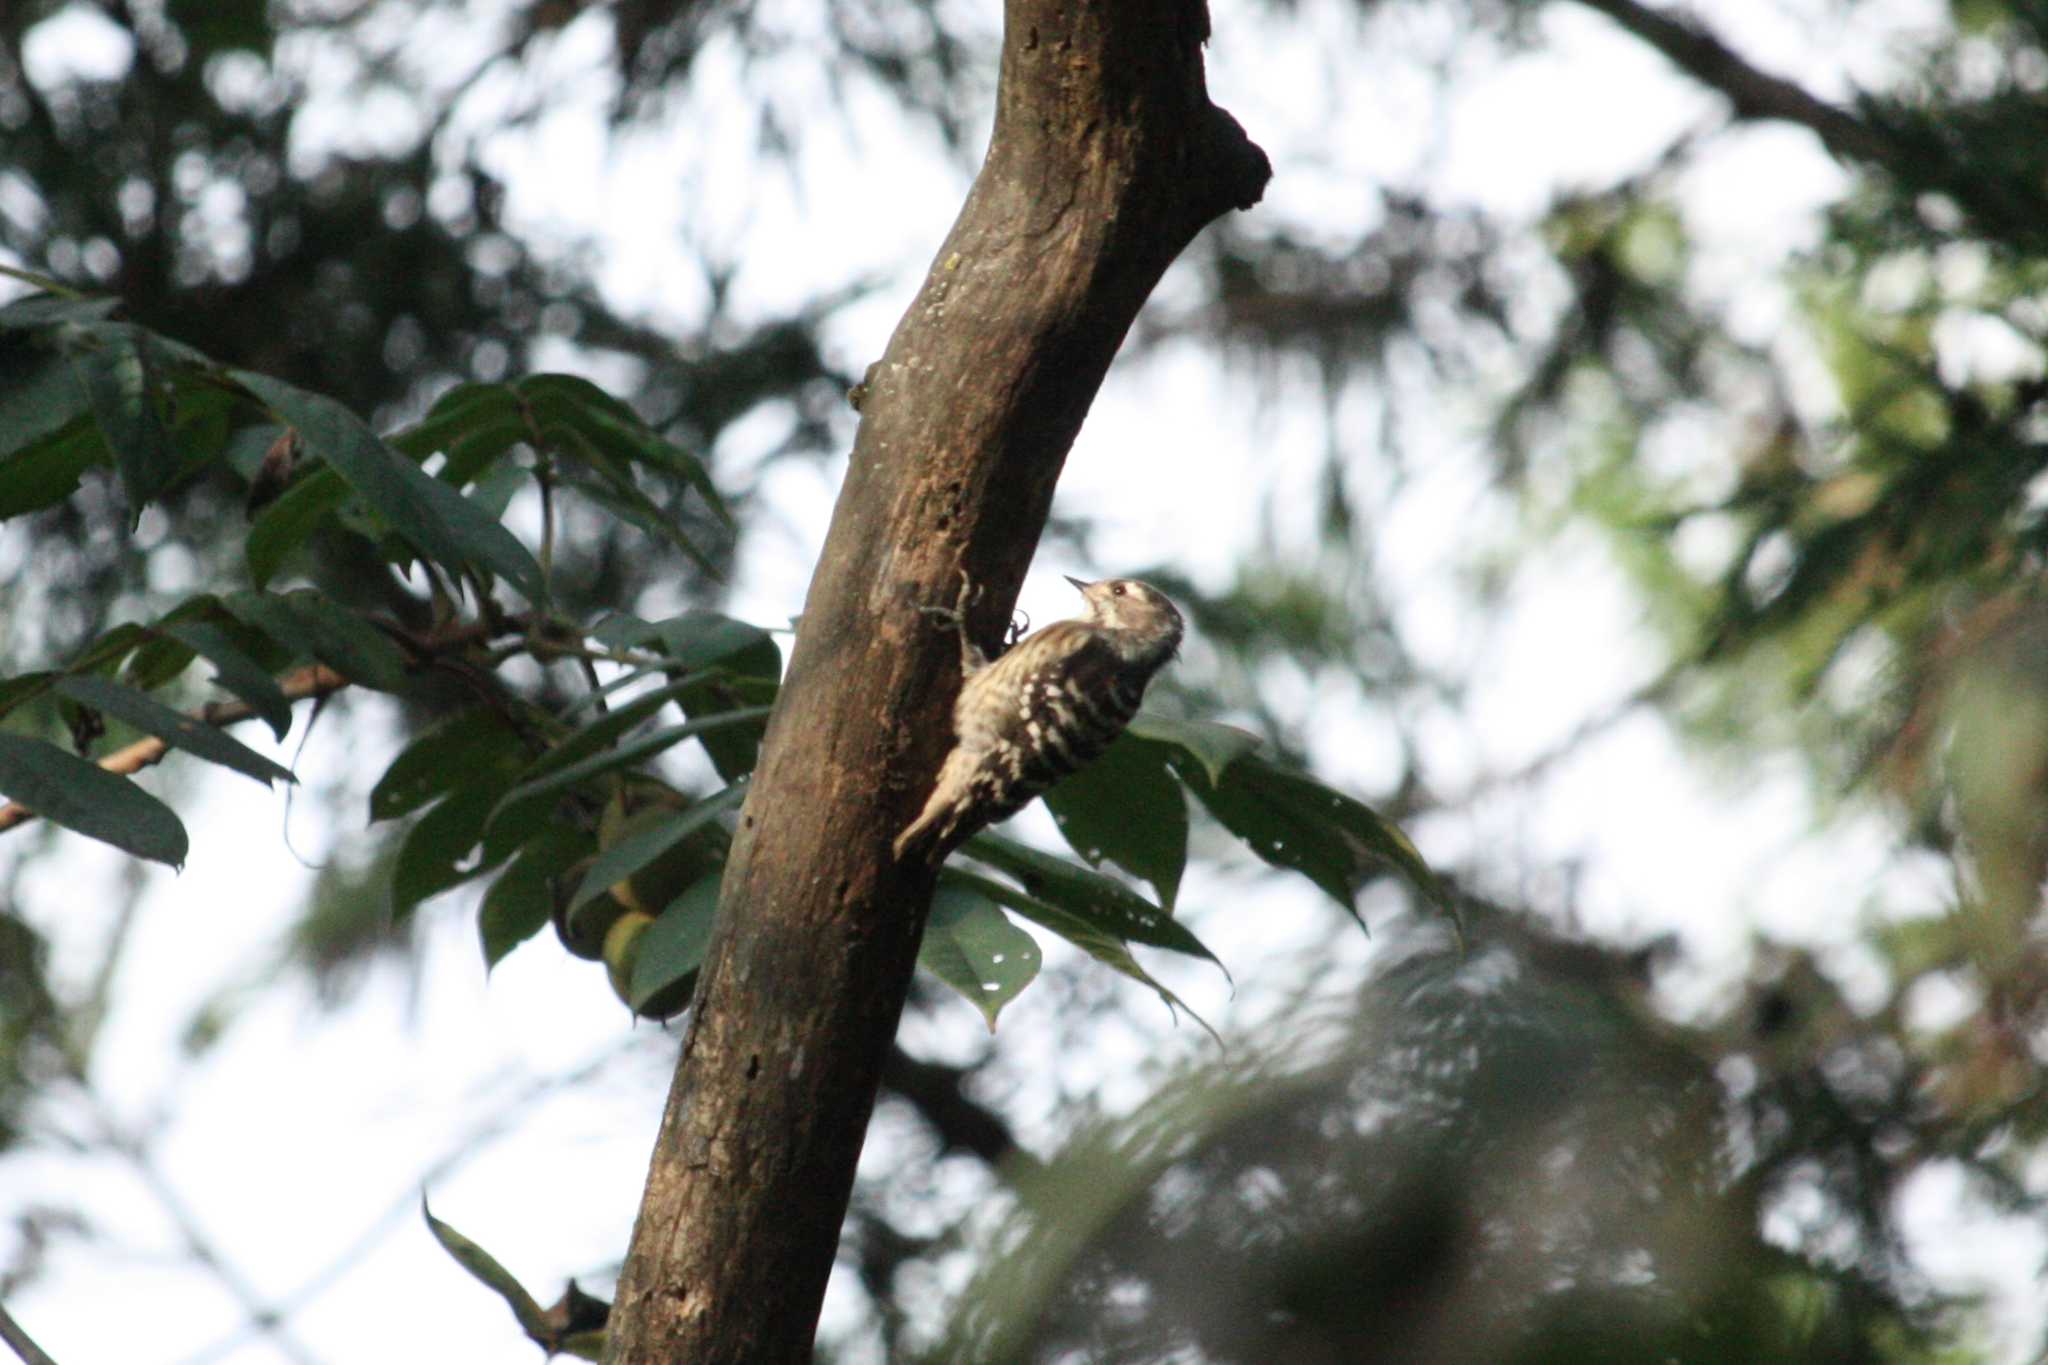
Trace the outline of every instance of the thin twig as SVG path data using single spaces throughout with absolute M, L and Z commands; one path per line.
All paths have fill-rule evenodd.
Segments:
M 269 1335 L 281 1354 L 298 1365 L 317 1365 L 318 1358 L 287 1331 L 284 1320 L 267 1306 L 260 1291 L 226 1257 L 205 1234 L 195 1213 L 158 1165 L 146 1142 L 139 1136 L 124 1130 L 94 1096 L 92 1102 L 103 1146 L 126 1160 L 177 1230 L 189 1256 L 208 1271 L 241 1304 L 251 1323 Z
M 0 275 L 27 283 L 45 292 L 67 299 L 83 299 L 87 295 L 50 276 L 0 262 Z
M 104 936 L 105 945 L 87 991 L 75 1013 L 76 1024 L 66 1031 L 64 1045 L 70 1056 L 72 1069 L 82 1076 L 100 1031 L 113 1007 L 113 989 L 118 969 L 133 935 L 141 899 L 133 884 L 137 865 L 131 862 L 124 866 L 130 882 L 130 893 L 120 896 L 114 924 Z
M 0 1305 L 0 1340 L 12 1348 L 24 1365 L 56 1365 L 55 1361 L 36 1343 L 7 1311 L 4 1305 Z
M 117 775 L 132 775 L 163 760 L 170 746 L 160 737 L 150 736 L 133 742 L 98 759 L 97 767 Z M 278 681 L 288 701 L 322 697 L 348 686 L 349 680 L 326 665 L 313 665 L 296 670 Z M 193 713 L 193 718 L 217 728 L 256 717 L 256 710 L 247 703 L 239 701 L 212 702 Z M 0 808 L 0 834 L 36 818 L 33 810 L 15 801 Z
M 569 657 L 585 661 L 609 663 L 631 668 L 666 668 L 675 666 L 672 657 L 626 648 L 595 648 L 585 645 L 550 641 L 541 647 L 543 652 L 559 657 Z
M 526 614 L 492 615 L 489 620 L 453 624 L 425 634 L 393 631 L 402 643 L 424 666 L 435 663 L 438 657 L 489 640 L 499 634 L 528 632 L 531 625 Z M 292 671 L 278 680 L 279 687 L 288 701 L 322 699 L 351 685 L 350 680 L 326 665 L 312 664 Z M 151 735 L 97 759 L 98 767 L 115 775 L 130 776 L 163 760 L 171 746 L 162 739 Z M 211 702 L 188 714 L 191 719 L 218 729 L 256 717 L 257 711 L 244 701 L 229 700 Z M 0 835 L 35 818 L 35 811 L 15 801 L 0 807 Z
M 486 1145 L 513 1131 L 531 1114 L 535 1104 L 553 1092 L 565 1090 L 611 1071 L 618 1056 L 643 1043 L 640 1037 L 624 1037 L 605 1044 L 583 1062 L 567 1071 L 534 1079 L 474 1126 L 424 1169 L 394 1201 L 327 1264 L 251 1317 L 251 1322 L 186 1357 L 179 1365 L 207 1365 L 241 1347 L 259 1322 L 281 1322 L 294 1315 L 337 1283 L 399 1226 L 415 1221 L 421 1193 L 477 1156 Z

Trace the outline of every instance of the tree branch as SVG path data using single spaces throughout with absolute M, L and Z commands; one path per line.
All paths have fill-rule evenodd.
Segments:
M 55 1361 L 36 1343 L 4 1307 L 0 1304 L 0 1340 L 10 1347 L 24 1365 L 56 1365 Z
M 931 868 L 892 862 L 889 841 L 913 816 L 951 739 L 947 714 L 960 679 L 953 643 L 918 612 L 919 604 L 952 600 L 962 568 L 984 589 L 970 627 L 992 642 L 1006 618 L 1043 526 L 1064 457 L 1134 316 L 1169 262 L 1216 215 L 1256 202 L 1271 171 L 1264 155 L 1206 95 L 1200 48 L 1209 26 L 1201 0 L 1008 0 L 994 135 L 982 170 L 922 289 L 867 381 L 862 423 L 726 871 L 719 913 L 612 1318 L 606 1359 L 639 1364 L 807 1361 L 875 1091 L 907 990 L 934 880 Z
M 1647 8 L 1633 0 L 1577 0 L 1605 16 L 1661 53 L 1675 66 L 1727 97 L 1739 119 L 1776 120 L 1798 124 L 1815 133 L 1829 150 L 1842 159 L 1887 164 L 1896 151 L 1882 135 L 1847 112 L 1816 97 L 1794 83 L 1763 72 L 1695 23 Z
M 168 1177 L 141 1135 L 123 1130 L 96 1094 L 90 1096 L 103 1147 L 123 1158 L 175 1228 L 193 1262 L 205 1269 L 242 1308 L 252 1329 L 267 1336 L 279 1355 L 296 1365 L 318 1365 L 318 1357 L 296 1339 L 281 1316 L 273 1316 L 256 1287 L 202 1229 L 200 1219 Z
M 1019 1144 L 1003 1117 L 964 1094 L 962 1084 L 967 1073 L 960 1068 L 914 1058 L 899 1046 L 891 1045 L 884 1060 L 880 1083 L 913 1107 L 938 1137 L 942 1150 L 966 1150 L 996 1168 L 1007 1162 L 1038 1166 L 1037 1158 Z
M 523 615 L 495 615 L 487 620 L 451 624 L 432 633 L 417 635 L 387 626 L 421 664 L 445 664 L 447 655 L 508 633 L 531 631 L 533 621 Z M 351 685 L 349 678 L 324 665 L 316 664 L 293 670 L 278 679 L 278 687 L 288 701 L 324 698 Z M 162 761 L 173 747 L 160 737 L 150 736 L 134 741 L 96 760 L 100 769 L 128 777 Z M 211 727 L 221 728 L 257 717 L 256 709 L 242 701 L 216 701 L 189 712 L 190 718 Z M 33 810 L 17 802 L 0 805 L 0 835 L 37 817 Z M 576 653 L 580 646 L 577 642 L 553 644 L 558 653 Z
M 118 775 L 130 776 L 162 761 L 172 746 L 159 737 L 151 736 L 134 741 L 97 759 L 99 768 Z M 323 697 L 350 685 L 347 678 L 324 665 L 314 665 L 295 670 L 278 680 L 281 692 L 291 701 Z M 194 719 L 213 727 L 222 727 L 256 717 L 256 709 L 239 700 L 210 703 L 191 714 Z M 36 812 L 20 803 L 10 802 L 0 808 L 0 834 L 35 818 Z

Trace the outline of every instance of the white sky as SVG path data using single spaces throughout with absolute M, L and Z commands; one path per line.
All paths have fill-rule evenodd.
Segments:
M 188 772 L 177 780 L 194 852 L 182 876 L 152 869 L 95 1084 L 127 1126 L 161 1121 L 163 1173 L 262 1297 L 286 1295 L 383 1218 L 502 1096 L 600 1056 L 602 1079 L 524 1106 L 519 1127 L 430 1184 L 436 1212 L 492 1250 L 542 1299 L 623 1253 L 672 1048 L 655 1028 L 631 1029 L 598 971 L 541 941 L 518 950 L 485 982 L 468 898 L 436 901 L 420 989 L 383 975 L 337 1016 L 269 990 L 195 1068 L 182 1062 L 177 1039 L 196 1007 L 270 951 L 310 878 L 285 845 L 283 799 L 241 779 Z M 760 171 L 729 62 L 714 51 L 666 128 L 608 150 L 597 122 L 603 26 L 590 16 L 572 25 L 537 71 L 484 82 L 471 115 L 478 123 L 543 91 L 558 105 L 530 131 L 491 143 L 516 215 L 543 240 L 602 242 L 604 286 L 622 305 L 680 324 L 701 314 L 705 296 L 676 243 L 711 243 L 739 264 L 742 306 L 778 311 L 862 271 L 895 281 L 834 330 L 835 358 L 854 369 L 878 354 L 956 210 L 967 176 L 929 141 L 902 142 L 886 109 L 859 100 L 853 136 L 824 116 L 807 123 L 799 183 Z M 1603 185 L 1716 113 L 1716 106 L 1599 18 L 1567 6 L 1546 10 L 1540 53 L 1488 61 L 1463 55 L 1447 108 L 1415 62 L 1448 53 L 1460 37 L 1440 18 L 1411 14 L 1367 37 L 1344 0 L 1304 0 L 1296 20 L 1267 26 L 1253 5 L 1218 0 L 1210 57 L 1213 92 L 1276 159 L 1264 213 L 1349 232 L 1389 178 L 1502 211 L 1535 214 L 1560 187 Z M 1569 866 L 1586 925 L 1625 938 L 1674 928 L 1688 946 L 1692 1000 L 1709 1001 L 1739 970 L 1758 926 L 1855 963 L 1855 935 L 1875 904 L 1923 905 L 1934 889 L 1889 864 L 1883 831 L 1853 824 L 1828 839 L 1785 838 L 1808 822 L 1801 778 L 1788 768 L 1717 780 L 1689 761 L 1661 722 L 1642 716 L 1618 725 L 1544 777 L 1414 831 L 1426 854 L 1451 863 L 1484 846 L 1514 849 L 1533 885 Z M 1483 620 L 1453 584 L 1473 519 L 1502 516 L 1485 487 L 1476 406 L 1446 399 L 1439 428 L 1413 436 L 1439 457 L 1370 532 L 1424 657 L 1492 678 L 1465 714 L 1428 723 L 1426 754 L 1446 781 L 1511 771 L 1645 681 L 1660 654 L 1599 547 L 1566 539 Z M 1314 399 L 1267 409 L 1210 357 L 1174 347 L 1113 372 L 1069 463 L 1061 504 L 1102 518 L 1098 565 L 1039 564 L 1019 605 L 1040 623 L 1071 611 L 1062 575 L 1172 559 L 1215 586 L 1252 545 L 1244 509 L 1261 496 L 1308 506 L 1327 437 Z M 183 1362 L 242 1323 L 244 1310 L 185 1268 L 175 1235 L 122 1166 L 45 1151 L 0 1163 L 0 1213 L 38 1200 L 82 1204 L 107 1240 L 73 1245 L 12 1309 L 59 1361 Z M 498 1302 L 464 1279 L 407 1211 L 368 1257 L 289 1322 L 315 1359 L 403 1358 L 530 1359 L 530 1350 Z M 1687 218 L 1704 240 L 1701 283 L 1739 298 L 1739 316 L 1767 337 L 1786 316 L 1773 267 L 1816 235 L 1815 210 L 1844 187 L 1840 172 L 1803 133 L 1759 128 L 1732 137 L 1687 174 Z M 1183 910 L 1237 976 L 1235 998 L 1213 970 L 1156 961 L 1161 977 L 1227 1033 L 1276 1007 L 1260 964 L 1327 937 L 1333 909 L 1289 879 L 1206 865 L 1189 870 Z M 1754 60 L 1832 97 L 1882 77 L 1887 53 L 1933 11 L 1903 1 L 1845 30 L 1832 6 L 1746 0 L 1712 7 L 1716 31 Z M 785 461 L 761 476 L 770 511 L 749 541 L 728 610 L 770 624 L 797 611 L 843 465 Z M 2032 1277 L 2048 1246 L 2038 1232 L 1974 1215 L 1957 1235 L 1957 1193 L 1939 1175 L 1913 1185 L 1904 1208 L 1941 1272 L 1960 1285 L 1995 1276 L 2009 1356 L 2042 1325 Z M 126 870 L 118 856 L 77 842 L 24 880 L 23 910 L 54 941 L 60 975 L 90 971 Z M 1201 1053 L 1205 1041 L 1132 986 L 1089 1057 L 1103 1106 L 1127 1109 L 1151 1088 L 1150 1061 Z M 1383 718 L 1302 684 L 1291 699 L 1326 776 L 1369 788 L 1390 771 Z M 299 758 L 302 775 L 366 788 L 381 765 L 372 746 L 328 723 Z M 42 25 L 38 59 L 85 69 L 110 62 L 79 5 Z M 1050 992 L 1027 991 L 1005 1016 L 997 1048 L 1025 1058 L 1055 1007 Z M 981 1045 L 981 1021 L 964 1005 L 910 1042 L 917 1050 L 964 1057 Z M 764 422 L 732 432 L 717 453 L 723 478 L 749 478 L 777 434 Z M 413 52 L 444 80 L 464 43 L 455 28 L 417 36 Z M 1053 1096 L 1022 1096 L 1024 1137 L 1042 1146 L 1059 1132 Z M 337 103 L 312 135 L 377 137 L 377 120 Z M 361 831 L 312 828 L 301 811 L 291 841 L 317 858 Z M 816 100 L 819 83 L 791 58 L 775 78 L 793 104 Z M 243 1363 L 291 1358 L 260 1337 L 208 1358 Z M 764 8 L 767 21 L 801 32 L 810 7 L 791 0 Z M 60 1102 L 58 1126 L 85 1132 L 97 1119 Z M 1363 416 L 1349 448 L 1375 445 Z

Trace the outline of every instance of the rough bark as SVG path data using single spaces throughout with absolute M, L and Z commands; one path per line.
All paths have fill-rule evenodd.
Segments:
M 921 291 L 868 379 L 861 426 L 724 879 L 720 910 L 611 1320 L 609 1362 L 774 1362 L 807 1360 L 877 1084 L 905 996 L 933 886 L 931 869 L 892 862 L 890 840 L 915 814 L 951 737 L 947 713 L 959 681 L 956 646 L 917 607 L 952 600 L 963 567 L 986 590 L 970 615 L 978 636 L 998 636 L 1041 532 L 1064 457 L 1133 317 L 1169 262 L 1216 215 L 1255 203 L 1271 171 L 1264 155 L 1206 95 L 1200 51 L 1209 26 L 1202 0 L 1009 0 L 993 138 L 982 170 Z

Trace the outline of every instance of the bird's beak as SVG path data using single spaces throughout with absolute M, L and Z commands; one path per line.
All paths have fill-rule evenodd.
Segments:
M 1088 582 L 1079 579 L 1069 575 L 1063 575 L 1066 581 L 1085 594 L 1086 590 L 1091 586 Z

